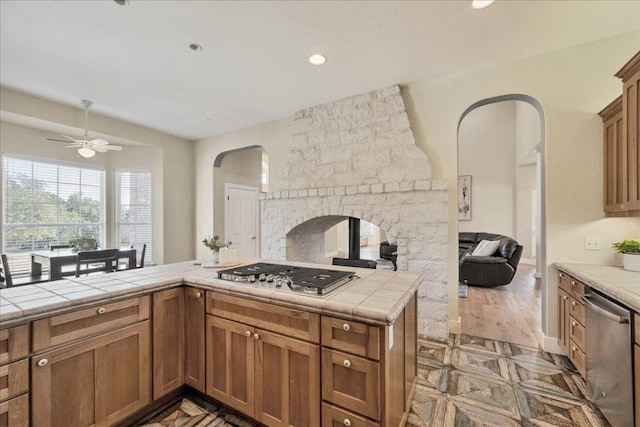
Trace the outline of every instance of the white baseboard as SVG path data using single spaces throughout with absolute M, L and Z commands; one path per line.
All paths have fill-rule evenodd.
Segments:
M 460 334 L 461 332 L 461 317 L 458 317 L 458 320 L 449 320 L 449 333 L 454 334 Z
M 325 258 L 331 258 L 336 257 L 340 254 L 339 253 L 338 251 L 334 251 L 325 254 Z
M 542 345 L 544 351 L 551 353 L 566 355 L 564 351 L 558 342 L 558 339 L 555 337 L 550 337 L 539 331 L 538 339 Z
M 536 265 L 536 259 L 534 258 L 521 258 L 520 263 L 528 265 Z

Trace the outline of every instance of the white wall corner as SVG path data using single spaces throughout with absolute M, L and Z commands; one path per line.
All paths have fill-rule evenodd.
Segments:
M 461 317 L 458 317 L 457 320 L 449 320 L 449 333 L 454 334 L 461 334 Z
M 557 337 L 551 337 L 544 334 L 543 332 L 539 331 L 538 341 L 540 342 L 542 346 L 544 351 L 551 353 L 561 354 L 562 355 L 566 355 L 564 351 L 560 345 Z

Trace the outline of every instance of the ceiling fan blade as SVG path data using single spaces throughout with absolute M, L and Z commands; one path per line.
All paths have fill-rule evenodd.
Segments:
M 100 145 L 109 145 L 110 143 L 104 139 L 98 138 L 99 139 L 94 139 L 90 141 L 90 143 Z
M 108 144 L 110 145 L 104 145 L 100 147 L 108 151 L 122 151 L 122 147 L 120 146 L 114 145 Z
M 67 139 L 77 143 L 82 143 L 82 140 L 79 140 L 63 134 L 61 134 L 62 137 L 67 138 Z
M 60 142 L 68 143 L 71 141 L 65 140 L 49 138 L 46 138 L 46 140 Z
M 68 145 L 64 147 L 66 148 L 77 148 L 82 147 L 82 144 L 71 144 L 73 145 Z

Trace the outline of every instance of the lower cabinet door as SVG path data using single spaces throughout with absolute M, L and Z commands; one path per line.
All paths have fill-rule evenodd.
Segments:
M 320 423 L 320 359 L 319 346 L 257 329 L 254 335 L 256 348 L 256 361 L 255 382 L 256 408 L 255 419 L 269 426 L 319 427 Z
M 206 326 L 206 394 L 235 409 L 249 416 L 254 417 L 254 331 L 252 327 L 242 324 L 207 315 Z
M 150 329 L 149 320 L 111 332 L 36 356 L 31 358 L 31 393 L 32 423 L 33 427 L 50 426 L 110 426 L 128 417 L 151 402 L 150 363 Z
M 184 287 L 173 288 L 153 294 L 153 397 L 155 401 L 184 384 L 184 335 L 185 331 L 184 322 L 185 318 L 184 313 L 185 306 L 184 301 Z
M 205 393 L 205 298 L 204 291 L 196 288 L 186 287 L 185 290 L 185 359 L 184 372 L 186 384 L 201 392 Z
M 379 363 L 349 354 L 323 348 L 322 353 L 322 399 L 375 420 L 380 420 L 380 393 L 381 389 L 380 382 L 380 368 Z
M 323 402 L 322 407 L 322 427 L 343 427 L 347 426 L 352 427 L 378 427 L 381 425 L 362 417 Z
M 29 426 L 29 394 L 24 394 L 22 395 L 0 403 L 0 427 L 25 427 Z

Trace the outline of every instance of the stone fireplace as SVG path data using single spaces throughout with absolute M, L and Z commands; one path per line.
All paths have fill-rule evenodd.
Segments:
M 390 237 L 395 237 L 398 247 L 398 270 L 419 272 L 425 275 L 418 292 L 418 332 L 422 336 L 445 341 L 448 333 L 448 270 L 447 187 L 445 182 L 432 181 L 428 157 L 416 146 L 399 85 L 302 110 L 295 114 L 287 161 L 281 174 L 281 190 L 261 195 L 261 257 L 269 259 L 325 263 L 324 232 L 349 216 L 376 224 Z

